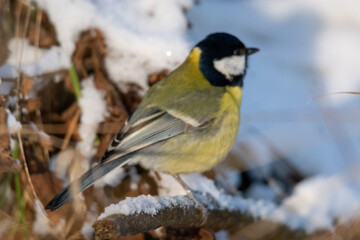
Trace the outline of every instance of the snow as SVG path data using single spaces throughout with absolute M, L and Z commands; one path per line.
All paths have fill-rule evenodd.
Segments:
M 95 182 L 94 186 L 97 187 L 102 187 L 106 185 L 108 185 L 114 187 L 121 183 L 122 181 L 126 176 L 126 174 L 124 168 L 121 166 L 114 168 L 109 174 L 108 174 L 103 177 L 97 181 Z
M 130 189 L 133 190 L 137 190 L 139 186 L 140 180 L 141 182 L 141 177 L 138 173 L 135 167 L 131 167 L 129 170 L 130 178 L 131 180 L 130 185 Z
M 360 182 L 351 182 L 345 174 L 338 175 L 329 177 L 319 176 L 314 177 L 303 182 L 296 187 L 293 195 L 289 197 L 284 201 L 273 219 L 288 222 L 290 227 L 297 229 L 305 229 L 309 232 L 312 232 L 318 229 L 333 229 L 334 218 L 342 225 L 350 220 L 360 216 L 360 192 L 358 191 Z M 280 215 L 284 213 L 293 217 L 281 219 Z
M 185 195 L 186 191 L 181 185 L 172 175 L 164 173 L 159 172 L 155 173 L 155 171 L 150 171 L 149 175 L 151 176 L 156 183 L 158 187 L 158 196 L 168 196 Z
M 98 28 L 104 33 L 108 52 L 105 62 L 107 70 L 112 80 L 120 86 L 124 86 L 124 82 L 130 81 L 139 83 L 145 90 L 147 87 L 147 76 L 151 73 L 157 72 L 165 68 L 173 68 L 183 61 L 189 49 L 185 33 L 187 25 L 187 20 L 183 13 L 183 8 L 189 8 L 192 4 L 192 0 L 145 0 L 135 1 L 129 0 L 125 1 L 109 0 L 97 2 L 81 0 L 77 1 L 67 0 L 62 1 L 50 0 L 36 0 L 40 7 L 44 8 L 49 15 L 50 20 L 54 24 L 58 40 L 62 48 L 67 55 L 71 56 L 75 48 L 75 42 L 82 32 L 90 28 Z
M 9 109 L 5 109 L 7 113 L 7 126 L 10 134 L 12 134 L 16 133 L 21 130 L 22 126 L 20 122 L 16 120 L 16 117 L 11 113 Z
M 9 52 L 9 56 L 5 64 L 0 67 L 0 78 L 17 79 L 19 71 L 23 73 L 27 76 L 34 77 L 47 73 L 55 72 L 61 70 L 68 69 L 71 65 L 71 61 L 69 56 L 64 53 L 63 49 L 57 46 L 53 46 L 49 49 L 38 49 L 30 44 L 28 40 L 19 38 L 14 38 L 9 41 L 8 48 Z M 12 82 L 7 81 L 2 82 L 0 90 L 0 94 L 8 95 L 15 84 L 15 80 Z
M 60 234 L 63 230 L 65 226 L 65 221 L 64 219 L 60 219 L 55 226 L 51 224 L 51 223 L 45 212 L 41 202 L 37 199 L 34 200 L 35 210 L 35 221 L 33 222 L 32 229 L 34 232 L 40 236 L 56 235 Z
M 68 174 L 70 169 L 72 165 L 76 160 L 76 151 L 73 147 L 68 147 L 60 152 L 56 155 L 53 155 L 50 160 L 50 170 L 54 172 L 58 178 L 63 180 L 63 185 L 64 187 L 68 185 L 69 183 L 69 176 Z
M 53 72 L 58 70 L 67 69 L 70 67 L 70 58 L 64 54 L 63 50 L 58 46 L 54 46 L 47 50 L 43 49 L 38 49 L 30 44 L 27 39 L 14 38 L 9 42 L 8 47 L 10 54 L 5 65 L 0 66 L 0 77 L 5 78 L 16 78 L 18 75 L 18 65 L 20 62 L 20 72 L 22 72 L 28 76 L 36 76 L 45 73 Z
M 169 197 L 157 198 L 150 195 L 142 195 L 135 198 L 128 197 L 124 200 L 117 204 L 111 204 L 110 206 L 106 207 L 104 212 L 97 218 L 100 220 L 105 218 L 111 215 L 116 214 L 130 215 L 144 213 L 154 215 L 160 210 L 167 208 L 171 208 L 175 206 L 189 207 L 194 205 L 193 201 L 189 199 L 185 199 L 181 196 L 175 197 Z
M 276 207 L 273 203 L 264 201 L 257 201 L 250 199 L 245 199 L 240 196 L 231 196 L 218 189 L 214 184 L 214 182 L 199 174 L 195 174 L 181 175 L 181 176 L 186 183 L 196 194 L 196 198 L 206 198 L 208 193 L 217 203 L 207 205 L 207 209 L 219 209 L 236 210 L 244 212 L 249 212 L 253 217 L 269 218 L 276 208 Z M 166 196 L 159 198 L 148 195 L 142 195 L 135 198 L 128 198 L 116 204 L 113 204 L 105 208 L 105 211 L 97 218 L 100 220 L 114 214 L 132 215 L 133 214 L 145 213 L 155 215 L 160 210 L 174 206 L 179 206 L 186 207 L 193 206 L 194 202 L 192 200 L 182 197 L 185 195 L 171 196 Z
M 87 211 L 86 218 L 86 220 L 83 225 L 81 230 L 81 234 L 86 237 L 90 239 L 93 238 L 94 234 L 94 230 L 92 227 L 93 223 L 96 221 L 98 214 L 97 209 L 98 207 L 96 203 L 93 203 Z
M 246 196 L 256 200 L 260 200 L 262 199 L 271 201 L 275 202 L 277 197 L 277 196 L 273 189 L 271 188 L 267 185 L 263 183 L 252 183 L 248 190 L 246 192 Z
M 293 195 L 288 198 L 278 207 L 270 201 L 262 200 L 245 199 L 240 196 L 231 196 L 218 189 L 214 184 L 214 182 L 201 175 L 193 173 L 188 175 L 181 175 L 184 180 L 194 192 L 197 199 L 208 197 L 205 195 L 210 195 L 217 203 L 207 205 L 207 209 L 215 209 L 234 210 L 249 214 L 254 217 L 264 219 L 280 222 L 294 229 L 305 229 L 309 234 L 318 229 L 332 229 L 334 219 L 336 219 L 341 223 L 345 223 L 355 217 L 360 216 L 360 194 L 357 190 L 359 186 L 360 182 L 349 184 L 345 175 L 329 177 L 318 176 L 305 181 L 300 184 L 296 187 Z M 181 197 L 185 195 L 173 196 L 168 196 L 159 198 L 148 195 L 142 195 L 135 198 L 128 198 L 118 203 L 106 207 L 104 212 L 99 216 L 98 221 L 112 215 L 117 214 L 130 215 L 143 213 L 155 215 L 164 208 L 168 208 L 174 206 L 180 206 L 185 207 L 194 205 L 192 200 Z
M 82 95 L 78 102 L 79 106 L 81 109 L 81 116 L 80 121 L 79 134 L 82 140 L 77 144 L 77 148 L 86 159 L 90 159 L 96 152 L 96 149 L 94 145 L 94 142 L 96 138 L 96 133 L 99 123 L 103 122 L 106 116 L 108 116 L 107 105 L 105 99 L 105 91 L 99 90 L 95 87 L 93 78 L 92 76 L 87 79 L 85 79 L 80 83 L 82 84 L 81 95 Z
M 245 199 L 241 196 L 232 196 L 228 194 L 222 189 L 218 189 L 214 182 L 207 178 L 202 175 L 195 173 L 190 174 L 181 174 L 181 177 L 191 190 L 197 192 L 203 193 L 203 195 L 208 194 L 220 204 L 220 209 L 235 210 L 239 210 L 243 212 L 249 211 L 253 217 L 258 217 L 267 218 L 273 212 L 276 207 L 272 202 L 266 201 L 249 199 Z M 208 208 L 218 208 L 218 206 L 213 206 L 209 205 Z
M 48 218 L 44 212 L 41 204 L 39 201 L 40 200 L 35 199 L 35 220 L 33 224 L 33 231 L 41 236 L 47 235 L 50 232 L 49 227 L 49 222 L 50 222 Z

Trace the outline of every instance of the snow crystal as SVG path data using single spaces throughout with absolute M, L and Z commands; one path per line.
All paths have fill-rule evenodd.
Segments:
M 157 198 L 150 195 L 142 195 L 135 198 L 128 197 L 122 201 L 117 204 L 113 204 L 105 208 L 105 211 L 97 218 L 100 220 L 105 218 L 111 215 L 116 214 L 130 215 L 143 213 L 148 214 L 155 215 L 158 211 L 166 208 L 170 208 L 176 206 L 189 207 L 195 204 L 191 200 L 183 197 L 184 196 L 174 197 L 169 197 Z
M 360 215 L 360 195 L 357 190 L 359 186 L 354 183 L 350 184 L 343 175 L 330 177 L 315 177 L 303 182 L 297 186 L 293 195 L 289 197 L 279 206 L 269 201 L 261 200 L 245 199 L 240 196 L 231 196 L 216 188 L 214 182 L 201 175 L 193 173 L 194 174 L 182 175 L 184 180 L 194 192 L 198 200 L 208 202 L 207 209 L 226 209 L 232 211 L 239 211 L 257 218 L 266 219 L 279 222 L 295 229 L 305 229 L 309 234 L 318 229 L 332 229 L 334 219 L 339 220 L 339 223 L 344 223 L 353 218 Z M 169 196 L 160 198 L 142 195 L 136 198 L 127 198 L 117 204 L 113 204 L 106 208 L 104 213 L 102 213 L 98 219 L 102 219 L 114 214 L 122 214 L 127 215 L 143 213 L 151 214 L 155 214 L 162 209 L 179 205 L 185 207 L 193 203 L 191 200 L 183 196 Z M 207 195 L 209 195 L 216 201 L 213 205 L 208 200 Z
M 264 201 L 260 201 L 249 199 L 245 199 L 240 196 L 232 196 L 225 193 L 223 189 L 218 189 L 213 181 L 207 178 L 200 174 L 194 173 L 189 174 L 182 174 L 181 176 L 185 183 L 194 191 L 210 194 L 220 205 L 221 209 L 235 210 L 239 210 L 243 212 L 250 212 L 252 216 L 257 217 L 262 217 L 264 218 L 272 213 L 276 207 L 272 202 Z
M 199 174 L 190 174 L 188 175 L 181 175 L 184 180 L 194 192 L 197 198 L 201 201 L 203 200 L 209 202 L 206 195 L 209 194 L 215 199 L 216 203 L 207 205 L 207 208 L 211 209 L 216 208 L 231 210 L 238 210 L 256 217 L 268 218 L 275 209 L 275 205 L 271 202 L 257 201 L 249 199 L 245 199 L 239 196 L 231 196 L 216 188 L 214 182 Z M 194 202 L 183 195 L 177 196 L 168 196 L 160 198 L 153 197 L 149 195 L 143 195 L 136 198 L 127 198 L 117 204 L 113 204 L 106 208 L 104 213 L 100 215 L 99 220 L 113 214 L 122 214 L 127 215 L 143 213 L 151 214 L 155 214 L 160 210 L 167 207 L 178 206 L 189 206 L 194 204 Z

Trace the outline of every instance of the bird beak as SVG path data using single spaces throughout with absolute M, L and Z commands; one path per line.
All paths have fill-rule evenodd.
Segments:
M 260 50 L 257 48 L 247 48 L 246 50 L 246 54 L 247 56 L 257 52 Z

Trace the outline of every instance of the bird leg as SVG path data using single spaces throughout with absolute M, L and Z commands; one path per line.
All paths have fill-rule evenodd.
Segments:
M 202 227 L 206 222 L 207 218 L 207 211 L 202 204 L 198 201 L 194 195 L 194 193 L 189 187 L 178 174 L 172 174 L 172 175 L 179 183 L 182 186 L 186 192 L 187 197 L 192 200 L 195 204 L 196 208 L 200 209 L 201 211 L 201 223 Z

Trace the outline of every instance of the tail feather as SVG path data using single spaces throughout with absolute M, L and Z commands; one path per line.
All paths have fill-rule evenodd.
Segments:
M 49 202 L 45 208 L 53 211 L 57 209 L 69 201 L 74 195 L 79 193 L 83 191 L 89 187 L 94 184 L 94 182 L 108 173 L 112 170 L 119 166 L 125 165 L 131 158 L 132 154 L 128 154 L 119 158 L 108 162 L 104 162 L 94 167 L 85 173 L 77 180 L 73 182 L 67 187 L 60 192 Z

